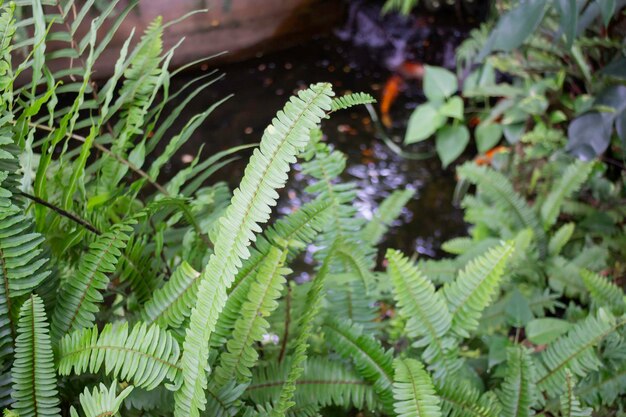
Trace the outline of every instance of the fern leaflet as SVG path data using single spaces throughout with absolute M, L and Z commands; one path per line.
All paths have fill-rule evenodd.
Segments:
M 395 402 L 394 409 L 398 417 L 441 417 L 440 401 L 436 394 L 430 377 L 423 367 L 421 363 L 413 359 L 395 359 L 394 364 L 395 374 L 393 388 L 393 394 Z

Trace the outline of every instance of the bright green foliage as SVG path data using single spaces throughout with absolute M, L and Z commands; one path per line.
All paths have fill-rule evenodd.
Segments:
M 431 379 L 421 363 L 412 359 L 396 359 L 394 362 L 394 373 L 393 396 L 395 401 L 394 406 L 394 410 L 399 417 L 438 417 L 442 416 L 439 404 L 440 400 L 436 395 Z
M 80 394 L 79 399 L 84 417 L 117 416 L 120 408 L 124 400 L 133 390 L 134 386 L 128 386 L 118 394 L 116 392 L 117 381 L 114 381 L 109 389 L 102 383 L 90 392 L 87 387 L 84 392 Z M 73 417 L 78 417 L 79 413 L 72 407 L 69 414 Z
M 624 313 L 626 306 L 624 291 L 606 278 L 587 270 L 581 270 L 581 277 L 587 289 L 592 300 L 596 307 L 603 307 L 611 309 L 613 313 L 618 315 Z
M 593 164 L 577 161 L 567 167 L 561 178 L 554 184 L 552 189 L 541 207 L 541 214 L 544 228 L 548 228 L 554 225 L 561 210 L 561 207 L 564 201 L 580 189 L 582 185 L 586 180 L 592 170 Z
M 369 104 L 375 103 L 376 101 L 371 95 L 360 92 L 356 92 L 358 93 L 353 93 L 339 97 L 333 98 L 331 105 L 331 111 L 336 111 L 341 110 L 360 105 Z
M 60 375 L 81 374 L 86 372 L 95 373 L 102 369 L 106 374 L 118 379 L 149 390 L 155 388 L 166 378 L 173 381 L 176 375 L 180 370 L 178 363 L 180 349 L 178 344 L 171 334 L 155 325 L 149 326 L 140 322 L 129 331 L 128 323 L 121 324 L 108 324 L 100 331 L 95 327 L 75 331 L 65 336 L 59 343 L 57 358 L 58 362 L 58 371 Z
M 372 245 L 378 244 L 384 234 L 393 221 L 398 217 L 401 211 L 407 203 L 414 195 L 414 191 L 409 189 L 397 190 L 391 193 L 380 205 L 371 221 L 366 224 L 362 232 L 362 237 L 365 242 Z
M 565 392 L 560 396 L 561 417 L 587 417 L 591 416 L 592 410 L 591 408 L 587 408 L 582 406 L 574 391 L 576 383 L 574 377 L 570 371 L 566 369 L 566 381 Z
M 60 412 L 56 378 L 54 367 L 54 360 L 46 315 L 42 301 L 37 295 L 33 295 L 21 306 L 15 346 L 15 360 L 11 372 L 13 383 L 13 389 L 12 396 L 15 401 L 12 407 L 22 417 L 58 416 Z
M 436 391 L 442 402 L 442 409 L 444 414 L 453 417 L 499 417 L 501 412 L 501 404 L 492 392 L 482 394 L 477 388 L 469 384 L 464 380 L 455 378 L 451 378 L 436 386 Z
M 536 374 L 533 362 L 528 351 L 519 345 L 508 349 L 507 354 L 507 367 L 506 374 L 499 393 L 499 398 L 502 405 L 502 417 L 519 417 L 530 416 L 534 413 L 531 409 L 535 402 L 537 397 L 536 382 Z

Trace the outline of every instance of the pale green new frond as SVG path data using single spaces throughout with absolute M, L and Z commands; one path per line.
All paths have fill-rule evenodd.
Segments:
M 513 243 L 504 243 L 499 246 L 491 249 L 484 255 L 472 261 L 459 274 L 455 281 L 444 286 L 443 294 L 447 301 L 452 318 L 452 331 L 463 337 L 468 337 L 470 332 L 477 328 L 483 310 L 491 303 L 492 299 L 499 289 L 501 280 L 507 262 L 514 250 Z
M 601 307 L 610 308 L 614 314 L 618 315 L 623 313 L 626 307 L 624 291 L 619 287 L 604 277 L 585 269 L 581 269 L 580 273 L 582 280 L 590 295 L 593 302 L 597 308 Z
M 400 214 L 402 210 L 415 193 L 414 190 L 408 189 L 403 190 L 396 190 L 383 200 L 373 217 L 365 226 L 361 232 L 361 239 L 368 244 L 375 245 L 379 243 L 381 239 L 393 222 Z
M 575 378 L 567 368 L 566 373 L 565 392 L 560 397 L 560 409 L 562 417 L 590 417 L 592 414 L 592 408 L 587 408 L 582 406 L 579 399 L 576 395 L 575 390 L 576 382 Z
M 144 323 L 137 323 L 129 333 L 128 323 L 107 324 L 100 333 L 97 327 L 87 328 L 73 332 L 67 335 L 59 342 L 57 358 L 58 364 L 58 371 L 60 375 L 80 374 L 88 372 L 95 373 L 102 369 L 108 375 L 114 378 L 131 383 L 137 387 L 149 389 L 153 389 L 157 386 L 167 377 L 172 382 L 179 371 L 178 361 L 180 354 L 179 345 L 171 334 L 155 325 L 149 326 Z
M 265 131 L 259 149 L 255 150 L 246 169 L 239 188 L 233 194 L 231 204 L 222 218 L 213 254 L 201 276 L 196 305 L 192 310 L 189 327 L 185 338 L 182 361 L 183 382 L 175 397 L 175 416 L 180 417 L 198 416 L 198 409 L 203 409 L 206 401 L 204 391 L 207 386 L 205 368 L 208 361 L 209 339 L 227 299 L 226 290 L 231 284 L 243 260 L 250 256 L 249 243 L 260 230 L 259 223 L 265 223 L 278 196 L 276 189 L 283 187 L 286 182 L 290 163 L 295 162 L 295 156 L 304 149 L 309 139 L 309 133 L 321 120 L 330 108 L 332 90 L 329 84 L 317 84 L 293 97 Z
M 462 379 L 449 378 L 437 384 L 436 391 L 442 402 L 442 407 L 443 414 L 449 417 L 500 417 L 501 409 L 498 399 L 491 393 L 482 394 L 473 386 Z
M 148 324 L 155 323 L 166 330 L 167 326 L 178 328 L 189 315 L 192 306 L 196 299 L 196 293 L 199 282 L 200 273 L 191 267 L 187 262 L 183 261 L 176 269 L 168 281 L 162 287 L 155 291 L 152 298 L 145 304 L 141 314 L 142 319 Z
M 538 370 L 538 377 L 537 384 L 540 389 L 547 392 L 550 397 L 556 397 L 564 392 L 566 381 L 566 372 L 568 368 L 576 377 L 584 377 L 589 372 L 597 369 L 602 365 L 593 348 L 597 345 L 610 333 L 626 322 L 622 318 L 619 322 L 609 313 L 601 308 L 596 315 L 591 315 L 574 326 L 567 334 L 560 337 L 541 353 L 536 362 Z
M 547 229 L 554 225 L 560 212 L 563 202 L 572 195 L 579 190 L 588 177 L 593 167 L 593 163 L 578 160 L 566 168 L 564 173 L 554 185 L 543 203 L 541 207 L 541 215 L 543 223 L 543 227 Z
M 395 401 L 394 405 L 394 409 L 398 417 L 439 417 L 442 415 L 440 405 L 440 401 L 436 394 L 431 378 L 425 370 L 420 362 L 413 359 L 405 359 L 403 360 L 398 358 L 394 362 L 394 373 L 393 396 Z
M 289 274 L 291 270 L 282 266 L 286 256 L 286 252 L 277 248 L 272 248 L 261 265 L 254 281 L 251 286 L 247 296 L 247 300 L 243 304 L 239 313 L 240 317 L 235 324 L 232 337 L 227 343 L 227 351 L 220 356 L 220 363 L 213 375 L 213 380 L 218 387 L 222 387 L 231 380 L 241 383 L 248 382 L 252 375 L 250 370 L 258 359 L 258 353 L 254 347 L 254 343 L 260 341 L 269 328 L 269 324 L 265 318 L 273 312 L 278 305 L 276 300 L 280 297 L 285 281 L 285 276 Z
M 560 227 L 550 238 L 548 246 L 548 253 L 551 255 L 558 255 L 565 246 L 569 241 L 575 229 L 575 223 L 567 223 Z
M 11 372 L 13 383 L 13 389 L 12 396 L 14 400 L 13 409 L 22 417 L 51 417 L 60 415 L 59 400 L 57 394 L 57 384 L 54 366 L 54 359 L 46 315 L 42 300 L 36 295 L 31 295 L 21 307 L 15 346 L 15 357 Z
M 368 104 L 376 103 L 376 100 L 370 95 L 366 93 L 358 92 L 349 94 L 339 97 L 333 98 L 331 106 L 331 110 L 332 112 L 340 110 L 347 109 L 354 106 Z
M 507 349 L 507 366 L 504 381 L 498 393 L 500 401 L 502 405 L 502 417 L 529 417 L 534 414 L 531 409 L 537 397 L 536 382 L 536 374 L 533 361 L 528 351 L 523 346 L 517 346 Z
M 57 303 L 52 318 L 52 332 L 53 340 L 58 340 L 70 331 L 93 326 L 95 315 L 99 310 L 99 304 L 104 300 L 101 292 L 106 288 L 109 282 L 108 274 L 113 273 L 116 269 L 116 265 L 129 238 L 129 234 L 133 231 L 132 227 L 125 223 L 113 225 L 111 230 L 100 235 L 94 242 L 90 244 L 88 252 L 81 257 L 74 276 L 68 277 L 59 290 Z
M 360 326 L 354 325 L 331 318 L 325 321 L 323 329 L 327 339 L 327 343 L 343 357 L 353 362 L 355 368 L 360 375 L 373 385 L 378 397 L 388 413 L 393 411 L 393 397 L 392 393 L 393 377 L 393 357 L 391 351 L 385 351 L 377 340 L 363 333 Z
M 353 406 L 359 409 L 365 408 L 372 410 L 377 407 L 375 399 L 376 395 L 372 386 L 342 361 L 329 360 L 329 358 L 309 357 L 304 364 L 304 370 L 302 375 L 296 382 L 296 390 L 294 394 L 294 400 L 298 405 L 313 404 L 323 407 L 335 405 L 344 407 Z M 244 396 L 256 404 L 276 403 L 280 395 L 281 390 L 291 366 L 289 358 L 281 363 L 271 362 L 267 364 L 253 369 L 252 381 L 246 390 Z
M 114 380 L 110 387 L 108 387 L 101 383 L 90 392 L 88 387 L 85 388 L 84 392 L 80 394 L 79 401 L 85 417 L 119 416 L 119 410 L 124 400 L 132 391 L 134 387 L 132 385 L 127 387 L 117 395 L 117 381 Z M 79 413 L 72 407 L 69 414 L 73 417 L 79 417 Z

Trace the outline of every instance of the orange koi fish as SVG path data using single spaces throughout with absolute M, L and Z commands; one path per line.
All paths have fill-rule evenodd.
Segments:
M 381 120 L 386 127 L 391 127 L 392 121 L 390 114 L 390 108 L 397 98 L 400 92 L 405 86 L 406 80 L 416 80 L 421 81 L 424 73 L 424 65 L 418 62 L 405 61 L 397 68 L 396 72 L 387 80 L 383 89 L 380 108 L 381 112 Z
M 474 160 L 475 163 L 480 166 L 485 165 L 489 165 L 497 154 L 509 151 L 509 147 L 505 146 L 497 146 L 487 151 L 484 155 L 477 156 Z

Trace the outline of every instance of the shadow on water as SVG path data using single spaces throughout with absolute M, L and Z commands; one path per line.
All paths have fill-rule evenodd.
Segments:
M 168 167 L 170 175 L 183 167 L 203 144 L 205 157 L 236 145 L 258 142 L 264 129 L 291 94 L 311 83 L 331 81 L 337 94 L 360 91 L 380 97 L 382 86 L 391 72 L 365 47 L 355 47 L 353 43 L 330 36 L 311 41 L 292 49 L 221 68 L 226 74 L 225 78 L 202 92 L 195 100 L 199 110 L 234 92 L 235 96 L 219 106 L 170 163 Z M 451 201 L 455 182 L 453 170 L 442 170 L 438 159 L 432 158 L 420 161 L 404 159 L 391 151 L 378 136 L 367 111 L 363 106 L 340 112 L 322 124 L 326 140 L 348 156 L 348 165 L 342 180 L 357 182 L 360 189 L 355 205 L 363 216 L 370 218 L 381 200 L 392 191 L 407 187 L 416 190 L 415 195 L 383 242 L 382 248 L 395 247 L 409 254 L 415 251 L 426 257 L 440 257 L 439 245 L 445 240 L 463 234 L 465 229 L 461 211 L 452 207 Z M 397 141 L 402 137 L 410 111 L 423 99 L 419 86 L 415 82 L 394 105 L 393 115 L 397 124 L 390 133 Z M 278 210 L 283 213 L 289 212 L 300 204 L 299 197 L 307 181 L 300 173 L 296 173 L 282 192 Z M 212 179 L 226 181 L 234 188 L 241 178 L 249 153 L 241 153 L 241 159 L 220 170 Z M 185 74 L 173 80 L 173 89 L 183 85 L 197 74 Z M 410 151 L 433 151 L 428 143 Z M 184 124 L 191 115 L 181 115 L 179 124 Z

